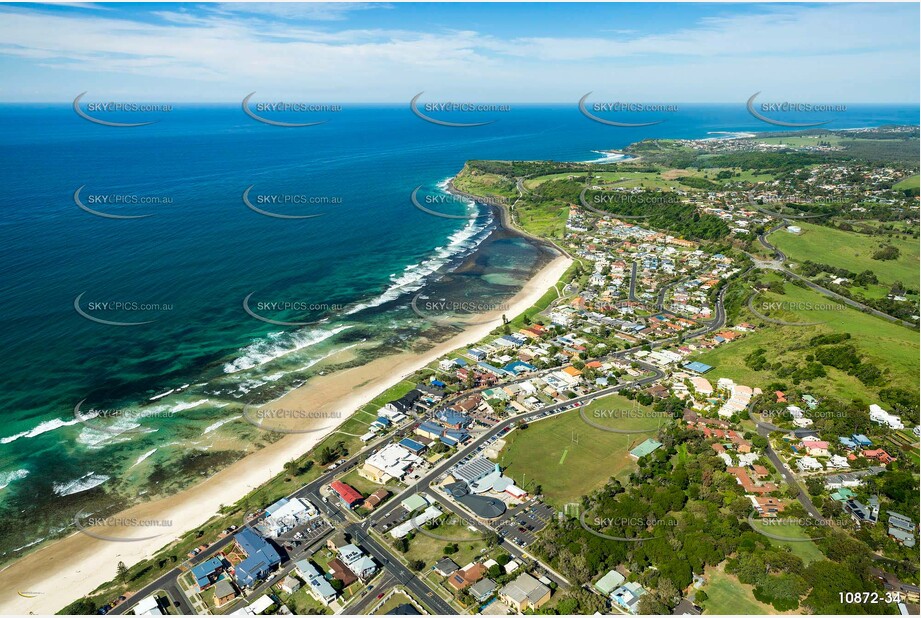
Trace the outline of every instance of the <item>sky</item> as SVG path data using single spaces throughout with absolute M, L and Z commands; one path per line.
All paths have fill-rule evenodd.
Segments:
M 84 90 L 96 101 L 235 102 L 255 90 L 263 100 L 358 103 L 404 103 L 421 90 L 432 101 L 533 103 L 572 102 L 591 90 L 593 100 L 691 103 L 740 102 L 759 90 L 770 101 L 849 103 L 919 103 L 919 3 L 832 4 L 654 3 L 585 4 L 301 3 L 158 3 L 136 4 L 81 3 L 77 4 L 0 4 L 0 102 L 68 102 Z

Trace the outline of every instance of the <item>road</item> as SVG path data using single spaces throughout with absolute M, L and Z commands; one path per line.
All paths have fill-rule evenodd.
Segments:
M 631 268 L 631 275 L 629 291 L 629 295 L 628 297 L 630 301 L 636 301 L 635 291 L 636 285 L 638 267 L 638 263 L 634 261 Z
M 794 474 L 780 458 L 773 449 L 770 442 L 769 436 L 774 430 L 785 431 L 769 423 L 757 422 L 757 433 L 768 440 L 768 444 L 765 449 L 765 453 L 776 469 L 780 472 L 789 486 L 797 491 L 797 498 L 809 515 L 817 521 L 823 520 L 824 518 L 820 511 L 816 508 L 808 494 L 798 483 Z

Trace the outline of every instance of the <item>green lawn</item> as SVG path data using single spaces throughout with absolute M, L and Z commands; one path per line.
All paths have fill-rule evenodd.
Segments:
M 466 526 L 445 524 L 431 531 L 435 535 L 457 539 L 469 539 L 465 541 L 456 541 L 458 548 L 457 552 L 448 556 L 458 564 L 462 566 L 468 563 L 486 547 L 486 543 L 482 538 L 482 533 L 469 530 Z M 404 555 L 407 560 L 422 560 L 429 567 L 446 555 L 444 549 L 450 542 L 428 536 L 417 531 L 414 537 L 410 542 L 409 549 Z
M 919 277 L 920 250 L 918 241 L 914 239 L 890 238 L 849 232 L 803 222 L 799 224 L 803 231 L 799 236 L 781 230 L 771 235 L 769 241 L 783 251 L 793 263 L 807 260 L 827 264 L 857 273 L 867 270 L 874 272 L 882 285 L 890 285 L 896 281 L 901 281 L 912 288 L 917 282 Z M 873 253 L 884 245 L 891 245 L 899 249 L 900 257 L 895 260 L 880 261 L 872 258 Z
M 585 422 L 577 409 L 566 412 L 560 416 L 532 423 L 525 430 L 517 429 L 509 434 L 499 462 L 508 475 L 526 489 L 539 484 L 547 501 L 559 508 L 602 486 L 612 477 L 625 478 L 633 464 L 627 452 L 646 439 L 655 436 L 655 429 L 662 419 L 619 414 L 604 415 L 605 411 L 633 410 L 635 403 L 616 394 L 596 401 L 586 408 L 586 416 L 596 423 L 622 429 L 648 429 L 653 431 L 638 433 L 624 434 L 609 432 L 593 427 Z
M 908 177 L 897 183 L 892 187 L 895 189 L 918 189 L 921 184 L 921 177 L 918 174 Z
M 404 592 L 395 592 L 379 608 L 372 613 L 375 615 L 385 615 L 399 606 L 405 604 L 411 604 L 411 600 Z
M 693 359 L 716 367 L 706 377 L 712 381 L 724 376 L 752 387 L 763 387 L 777 379 L 771 371 L 755 371 L 745 366 L 745 357 L 757 348 L 766 348 L 769 362 L 803 364 L 810 349 L 809 339 L 821 333 L 848 332 L 853 337 L 849 342 L 881 369 L 889 372 L 883 387 L 894 386 L 916 391 L 919 368 L 919 338 L 916 332 L 844 306 L 844 310 L 832 309 L 839 306 L 823 295 L 786 283 L 784 296 L 762 293 L 754 302 L 756 309 L 773 319 L 804 322 L 825 322 L 815 326 L 785 326 L 769 323 L 738 341 L 724 344 Z M 827 377 L 813 380 L 808 385 L 818 392 L 847 400 L 858 398 L 867 401 L 877 401 L 877 387 L 867 387 L 856 378 L 831 367 L 826 367 Z M 810 307 L 810 310 L 761 310 L 762 303 L 789 302 L 794 307 Z M 738 319 L 760 324 L 760 320 L 745 308 Z M 776 275 L 764 275 L 763 280 L 777 280 Z
M 773 545 L 789 547 L 794 555 L 799 556 L 807 565 L 812 562 L 825 559 L 824 555 L 813 541 L 806 540 L 809 536 L 801 527 L 793 523 L 786 523 L 782 525 L 762 525 L 756 520 L 754 526 L 768 533 L 792 539 L 804 539 L 801 541 L 783 541 L 775 539 L 769 539 Z M 783 514 L 779 515 L 782 519 Z
M 773 608 L 756 600 L 751 590 L 751 586 L 741 584 L 735 576 L 729 575 L 720 570 L 707 570 L 708 583 L 703 589 L 709 597 L 702 605 L 705 615 L 743 615 L 774 614 Z

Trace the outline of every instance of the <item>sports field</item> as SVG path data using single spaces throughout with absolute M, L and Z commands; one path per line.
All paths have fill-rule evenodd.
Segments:
M 559 416 L 531 423 L 526 429 L 517 429 L 509 434 L 506 446 L 501 453 L 499 463 L 516 482 L 527 489 L 539 484 L 547 501 L 559 508 L 602 486 L 612 477 L 625 478 L 634 463 L 628 454 L 629 450 L 648 438 L 655 436 L 656 427 L 665 421 L 649 408 L 640 406 L 620 395 L 612 395 L 598 400 L 585 408 L 585 415 L 594 423 L 622 430 L 645 430 L 640 433 L 615 433 L 591 426 L 580 416 L 579 409 L 568 411 Z

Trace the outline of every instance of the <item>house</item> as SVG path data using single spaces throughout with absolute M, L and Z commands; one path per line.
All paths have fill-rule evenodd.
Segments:
M 362 580 L 367 580 L 376 572 L 377 566 L 372 559 L 368 556 L 357 546 L 353 544 L 350 544 L 339 548 L 338 552 L 340 560 L 347 566 L 349 570 Z
M 247 588 L 251 587 L 264 578 L 281 563 L 281 558 L 277 550 L 267 541 L 250 528 L 244 528 L 234 536 L 234 540 L 239 549 L 246 555 L 245 559 L 234 566 L 234 575 L 237 582 L 241 587 Z
M 761 494 L 775 491 L 778 487 L 773 483 L 760 481 L 761 477 L 768 475 L 768 471 L 764 468 L 758 465 L 759 470 L 752 469 L 752 473 L 757 480 L 752 479 L 747 468 L 741 467 L 727 467 L 726 471 L 735 476 L 738 484 L 741 485 L 746 493 L 756 493 Z
M 863 456 L 869 459 L 873 459 L 878 461 L 882 464 L 885 465 L 897 459 L 886 452 L 884 449 L 875 449 L 873 450 L 865 450 L 862 452 Z
M 212 585 L 227 568 L 221 557 L 213 557 L 191 568 L 192 575 L 195 579 L 200 591 L 203 591 Z
M 819 440 L 804 440 L 801 443 L 801 447 L 806 450 L 810 456 L 817 457 L 826 457 L 829 455 L 828 448 L 828 442 Z
M 485 578 L 469 587 L 469 592 L 478 602 L 482 603 L 489 599 L 497 588 L 496 582 L 488 578 Z
M 309 522 L 318 516 L 318 511 L 306 500 L 299 498 L 282 498 L 273 504 L 265 510 L 266 516 L 257 526 L 260 532 L 269 537 L 276 538 L 293 529 Z
M 144 598 L 136 604 L 134 608 L 132 608 L 131 613 L 135 615 L 166 615 L 160 607 L 159 603 L 154 595 L 149 596 Z
M 357 576 L 339 559 L 337 558 L 330 561 L 328 565 L 333 579 L 337 579 L 341 581 L 344 587 L 347 587 L 358 580 Z
M 647 592 L 641 584 L 634 582 L 628 582 L 611 593 L 611 600 L 619 606 L 632 614 L 638 613 L 638 605 L 639 599 Z
M 264 594 L 251 603 L 250 605 L 239 610 L 237 610 L 237 613 L 243 613 L 249 615 L 259 615 L 263 613 L 275 604 L 275 602 L 268 594 Z
M 757 496 L 748 496 L 760 516 L 764 518 L 776 518 L 779 513 L 783 512 L 785 505 L 775 498 L 771 497 Z
M 389 490 L 382 488 L 377 490 L 365 499 L 363 505 L 367 510 L 372 510 L 378 506 L 390 496 Z
M 906 547 L 914 547 L 916 543 L 915 536 L 915 531 L 917 527 L 911 519 L 893 511 L 888 511 L 889 519 L 889 524 L 888 535 Z
M 662 446 L 662 443 L 659 442 L 650 438 L 646 440 L 629 452 L 630 457 L 635 460 L 638 460 L 643 457 L 650 454 Z
M 280 587 L 284 592 L 288 594 L 292 594 L 297 591 L 301 588 L 301 582 L 296 578 L 288 574 L 283 580 L 280 585 Z
M 850 437 L 855 443 L 861 447 L 867 447 L 872 446 L 872 441 L 866 436 L 862 434 L 854 434 Z
M 904 429 L 904 426 L 899 416 L 891 414 L 876 404 L 871 404 L 869 408 L 870 420 L 884 426 L 887 426 L 892 429 Z
M 352 509 L 359 505 L 363 499 L 362 494 L 348 484 L 336 480 L 330 483 L 330 487 L 340 499 L 344 506 L 345 506 L 349 509 Z
M 401 481 L 409 470 L 423 462 L 422 458 L 396 443 L 392 443 L 374 453 L 366 459 L 363 465 L 359 470 L 359 475 L 374 482 L 383 484 L 395 479 Z
M 796 464 L 798 469 L 803 472 L 807 472 L 821 470 L 823 466 L 817 460 L 809 456 L 805 456 L 797 460 Z
M 463 413 L 450 408 L 437 411 L 435 417 L 440 424 L 448 428 L 455 429 L 465 429 L 472 423 L 472 419 L 470 417 Z
M 455 590 L 459 591 L 463 590 L 481 580 L 485 575 L 487 568 L 481 563 L 472 563 L 458 570 L 449 577 L 448 582 Z
M 310 595 L 318 601 L 326 605 L 335 600 L 337 594 L 335 590 L 331 585 L 315 566 L 305 559 L 297 561 L 295 566 L 297 571 L 307 584 Z
M 863 523 L 875 524 L 878 520 L 879 504 L 878 496 L 871 496 L 867 501 L 866 505 L 855 499 L 850 499 L 844 503 L 844 510 L 849 513 L 854 521 L 859 525 Z
M 594 584 L 594 588 L 603 595 L 607 597 L 617 588 L 625 582 L 625 577 L 616 570 L 611 570 L 607 573 Z
M 510 607 L 521 613 L 529 609 L 536 610 L 546 603 L 551 598 L 551 589 L 529 574 L 523 573 L 500 590 L 499 594 L 502 600 Z
M 440 575 L 444 577 L 450 576 L 452 574 L 460 568 L 454 561 L 449 558 L 443 558 L 436 563 L 433 567 L 433 570 Z

